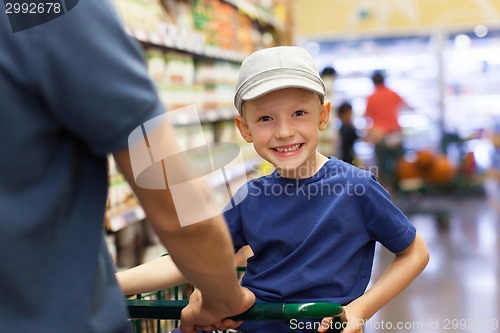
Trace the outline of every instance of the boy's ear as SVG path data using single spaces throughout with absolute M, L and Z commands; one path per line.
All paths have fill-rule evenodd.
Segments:
M 252 136 L 248 125 L 243 117 L 239 115 L 238 114 L 235 118 L 235 123 L 241 135 L 246 142 L 251 143 L 253 142 L 253 138 Z
M 320 115 L 319 120 L 318 129 L 322 131 L 326 129 L 328 127 L 330 112 L 330 107 L 331 105 L 330 100 L 325 100 L 321 107 Z

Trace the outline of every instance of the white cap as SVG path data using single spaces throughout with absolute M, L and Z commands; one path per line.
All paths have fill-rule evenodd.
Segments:
M 287 88 L 302 88 L 315 92 L 319 94 L 323 103 L 325 92 L 325 85 L 318 72 L 315 62 L 309 53 L 304 48 L 293 46 L 279 46 L 256 51 L 243 61 L 239 74 L 234 102 L 235 107 L 236 107 L 241 116 L 243 102 L 254 99 L 276 90 Z

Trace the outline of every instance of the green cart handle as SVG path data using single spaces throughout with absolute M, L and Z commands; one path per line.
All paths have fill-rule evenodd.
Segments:
M 254 320 L 270 321 L 273 320 L 287 320 L 297 318 L 318 318 L 339 316 L 343 311 L 342 306 L 338 304 L 325 302 L 303 303 L 273 303 L 256 303 L 248 310 L 242 314 L 231 317 L 231 319 L 239 321 Z
M 254 320 L 267 321 L 287 320 L 295 318 L 318 318 L 339 316 L 343 311 L 342 306 L 338 304 L 325 302 L 305 303 L 270 303 L 256 303 L 247 311 L 239 315 L 229 318 L 240 321 Z M 183 308 L 188 305 L 188 300 L 137 300 L 126 300 L 129 312 L 131 318 L 152 319 L 180 319 L 180 315 Z

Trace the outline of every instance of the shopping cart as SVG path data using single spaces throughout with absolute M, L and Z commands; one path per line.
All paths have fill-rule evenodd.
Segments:
M 164 333 L 169 332 L 176 327 L 178 327 L 181 311 L 188 303 L 187 297 L 192 290 L 192 286 L 188 284 L 170 289 L 147 294 L 136 295 L 126 299 L 131 320 L 134 322 L 134 328 L 136 333 Z M 230 319 L 245 321 L 249 320 L 272 321 L 279 321 L 295 319 L 309 319 L 329 317 L 336 317 L 336 324 L 340 322 L 340 315 L 343 311 L 342 306 L 334 303 L 323 302 L 307 303 L 256 303 L 254 306 L 244 313 Z M 341 328 L 337 330 L 331 330 L 328 332 L 340 332 Z M 340 327 L 340 323 L 331 326 Z M 291 333 L 296 332 L 292 328 Z

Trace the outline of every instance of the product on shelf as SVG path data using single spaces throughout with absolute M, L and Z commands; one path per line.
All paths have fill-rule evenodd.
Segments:
M 130 186 L 118 169 L 113 158 L 109 156 L 108 160 L 109 170 L 109 183 L 108 190 L 107 209 L 105 219 L 105 226 L 108 231 L 117 231 L 125 227 L 130 224 L 135 223 L 145 218 L 144 212 L 140 206 Z
M 145 54 L 148 67 L 148 71 L 150 76 L 155 82 L 159 83 L 164 82 L 166 71 L 166 65 L 164 51 L 160 48 L 152 47 L 145 50 Z
M 126 25 L 130 29 L 146 33 L 155 33 L 161 30 L 161 24 L 165 22 L 171 21 L 171 19 L 163 9 L 159 2 L 155 0 L 113 0 L 118 11 L 121 15 Z
M 110 182 L 108 194 L 108 201 L 107 206 L 111 209 L 122 205 L 126 205 L 129 200 L 133 199 L 134 195 L 129 185 L 124 178 L 122 174 L 118 171 L 115 163 L 113 158 L 109 158 L 109 182 Z
M 238 64 L 226 61 L 203 59 L 195 60 L 194 56 L 189 54 L 175 51 L 166 51 L 153 47 L 145 50 L 150 75 L 155 80 L 162 98 L 168 109 L 171 110 L 194 104 L 200 112 L 208 110 L 215 110 L 233 108 L 233 95 L 239 68 Z
M 201 60 L 196 62 L 196 83 L 201 84 L 204 88 L 204 92 L 201 110 L 233 108 L 233 100 L 235 87 L 239 69 L 239 65 L 223 61 L 217 61 Z

